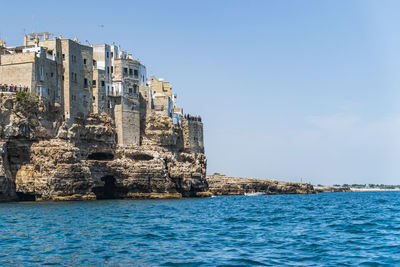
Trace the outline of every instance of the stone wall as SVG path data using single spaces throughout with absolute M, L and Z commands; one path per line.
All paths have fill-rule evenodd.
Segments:
M 194 153 L 204 153 L 203 131 L 203 123 L 198 121 L 193 121 L 185 119 L 182 122 L 182 128 L 184 140 L 184 146 L 186 150 L 191 152 Z
M 105 77 L 105 70 L 95 69 L 93 72 L 93 80 L 96 83 L 92 85 L 93 99 L 93 112 L 99 114 L 103 113 L 104 112 L 108 112 L 106 96 Z
M 140 145 L 140 108 L 138 100 L 126 97 L 120 97 L 121 102 L 114 107 L 114 111 L 116 123 L 116 127 L 118 139 L 118 144 L 123 145 Z
M 31 63 L 25 63 L 10 65 L 0 65 L 0 84 L 4 84 L 11 85 L 11 84 L 25 86 L 32 88 L 32 82 L 33 78 L 32 75 L 34 63 L 30 62 Z

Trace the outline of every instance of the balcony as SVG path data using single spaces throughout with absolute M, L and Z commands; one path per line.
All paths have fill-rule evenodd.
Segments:
M 108 95 L 108 96 L 113 97 L 120 97 L 122 96 L 121 92 L 114 90 L 109 90 Z

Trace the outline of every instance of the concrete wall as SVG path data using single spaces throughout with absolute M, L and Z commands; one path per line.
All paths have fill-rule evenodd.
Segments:
M 187 150 L 193 153 L 204 153 L 203 132 L 203 124 L 202 122 L 186 120 L 186 119 L 182 121 L 182 126 L 184 141 L 184 146 L 185 150 Z

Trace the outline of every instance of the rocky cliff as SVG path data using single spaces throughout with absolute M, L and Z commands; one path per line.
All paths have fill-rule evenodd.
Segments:
M 353 192 L 350 187 L 346 187 L 330 186 L 314 186 L 315 190 L 319 193 L 323 193 L 338 192 Z
M 254 193 L 273 194 L 313 194 L 317 192 L 311 184 L 305 183 L 283 182 L 279 181 L 269 180 L 250 178 L 246 178 L 230 177 L 222 175 L 207 175 L 207 180 L 209 187 L 210 192 L 216 195 L 241 195 Z
M 128 198 L 153 198 L 201 196 L 209 196 L 206 178 L 206 156 L 202 153 L 193 153 L 184 147 L 183 129 L 173 126 L 171 118 L 149 113 L 141 127 L 143 134 L 142 146 L 119 146 L 116 142 L 116 134 L 113 120 L 105 114 L 99 115 L 94 114 L 85 120 L 63 121 L 62 112 L 55 107 L 50 107 L 31 95 L 17 98 L 16 94 L 2 94 L 0 98 L 0 201 L 21 200 L 70 200 Z

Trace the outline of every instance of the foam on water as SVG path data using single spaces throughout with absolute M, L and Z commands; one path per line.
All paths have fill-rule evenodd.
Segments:
M 263 265 L 400 265 L 400 192 L 358 192 L 354 193 L 331 193 L 315 195 L 260 195 L 252 197 L 234 196 L 199 199 L 161 200 L 126 200 L 75 202 L 45 202 L 0 203 L 0 265 L 37 265 L 50 264 L 73 265 L 164 265 L 168 266 Z

